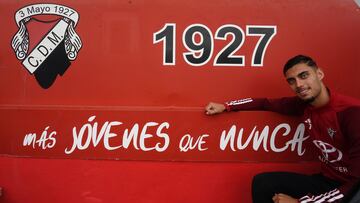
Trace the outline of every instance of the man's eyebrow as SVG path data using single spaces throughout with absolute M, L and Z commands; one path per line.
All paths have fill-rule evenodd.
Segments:
M 297 76 L 300 76 L 305 73 L 308 73 L 310 71 L 302 71 L 304 72 L 300 72 Z

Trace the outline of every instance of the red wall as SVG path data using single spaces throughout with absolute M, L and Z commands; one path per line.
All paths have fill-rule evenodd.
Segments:
M 210 202 L 226 202 L 230 203 L 241 202 L 251 202 L 250 196 L 251 192 L 251 177 L 259 172 L 265 171 L 286 170 L 310 173 L 315 172 L 316 164 L 312 163 L 277 163 L 228 163 L 208 162 L 204 163 L 170 162 L 109 161 L 103 160 L 67 160 L 20 158 L 0 158 L 1 168 L 0 178 L 3 189 L 3 195 L 0 202 L 109 202 L 137 202 L 141 203 L 150 202 Z
M 210 101 L 222 102 L 232 99 L 252 97 L 276 97 L 293 95 L 282 76 L 282 67 L 288 58 L 298 54 L 311 55 L 325 71 L 325 82 L 331 90 L 355 97 L 360 98 L 358 77 L 360 73 L 360 26 L 359 8 L 353 0 L 331 0 L 290 2 L 285 0 L 271 1 L 232 0 L 228 1 L 205 0 L 195 1 L 143 0 L 107 1 L 11 1 L 5 0 L 0 3 L 0 124 L 0 187 L 4 188 L 0 202 L 236 202 L 251 202 L 251 177 L 259 172 L 283 170 L 310 173 L 320 171 L 307 142 L 301 148 L 297 143 L 296 150 L 287 149 L 281 152 L 275 152 L 270 143 L 271 136 L 276 137 L 276 146 L 284 146 L 292 139 L 300 120 L 266 112 L 250 112 L 232 113 L 210 117 L 204 115 L 203 108 Z M 63 73 L 57 75 L 55 80 L 50 78 L 55 70 L 67 63 L 66 56 L 56 63 L 49 59 L 42 75 L 37 71 L 32 75 L 21 62 L 34 60 L 29 58 L 38 45 L 46 42 L 46 34 L 58 23 L 59 15 L 67 16 L 66 25 L 73 23 L 74 30 L 81 40 L 82 46 L 75 58 Z M 187 64 L 183 54 L 187 52 L 185 35 L 191 26 L 202 27 L 204 34 L 208 33 L 213 46 L 204 46 L 213 53 L 203 64 Z M 123 144 L 124 131 L 139 123 L 140 128 L 151 122 L 158 123 L 146 131 L 145 147 L 165 146 L 166 139 L 160 136 L 157 127 L 164 122 L 170 126 L 161 130 L 169 140 L 169 146 L 163 151 L 137 149 L 141 142 L 141 131 L 128 148 L 107 150 L 105 137 L 98 137 L 102 127 L 109 130 L 105 133 L 111 147 Z M 270 131 L 257 149 L 254 137 L 245 149 L 231 150 L 230 146 L 223 150 L 218 146 L 223 131 L 228 132 L 233 125 L 244 130 L 243 140 L 252 136 L 251 132 L 255 127 L 260 135 L 267 126 Z M 244 64 L 214 65 L 217 56 L 233 39 L 230 34 L 225 41 L 218 38 L 216 32 L 225 26 L 233 28 L 243 34 L 234 38 L 244 41 L 234 55 L 244 57 Z M 175 56 L 174 65 L 163 64 L 163 42 L 156 43 L 153 37 L 168 23 L 174 25 L 175 44 Z M 257 66 L 252 63 L 252 55 L 261 37 L 250 34 L 247 29 L 264 26 L 270 30 L 276 31 L 266 47 L 262 63 Z M 14 37 L 19 29 L 19 19 L 25 16 L 32 18 L 26 25 L 29 41 L 25 59 L 18 59 L 12 47 Z M 94 128 L 97 121 L 97 135 L 84 130 L 83 144 L 86 140 L 86 136 L 91 134 L 92 140 L 89 148 L 76 150 L 68 155 L 64 152 L 74 141 L 74 131 L 77 135 L 88 122 Z M 202 135 L 207 135 L 202 147 L 208 149 L 201 151 L 198 147 L 185 153 L 179 150 L 179 143 L 185 134 L 191 135 L 195 140 Z M 47 126 L 47 141 L 24 146 L 23 141 L 26 135 L 35 133 L 39 141 Z M 285 123 L 292 131 L 283 137 L 284 129 L 272 135 L 275 127 Z M 123 122 L 107 129 L 107 122 Z M 53 12 L 30 15 L 47 8 Z M 53 82 L 46 86 L 35 78 Z M 193 41 L 200 44 L 201 38 L 197 34 Z M 298 148 L 307 150 L 304 155 L 299 155 Z M 47 52 L 51 47 L 51 41 L 47 40 Z M 100 143 L 95 145 L 93 140 L 98 138 Z M 52 138 L 56 139 L 56 144 L 49 137 L 53 131 Z

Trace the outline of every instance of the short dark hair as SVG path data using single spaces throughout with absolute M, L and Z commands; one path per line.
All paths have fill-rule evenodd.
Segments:
M 304 63 L 305 64 L 316 69 L 318 68 L 317 64 L 316 63 L 311 57 L 303 55 L 298 55 L 288 60 L 286 64 L 284 65 L 283 72 L 284 76 L 288 70 L 294 66 L 298 64 Z

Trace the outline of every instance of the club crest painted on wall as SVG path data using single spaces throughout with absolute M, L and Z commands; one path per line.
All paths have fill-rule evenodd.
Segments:
M 18 60 L 20 60 L 25 69 L 31 74 L 33 74 L 40 86 L 45 89 L 51 87 L 55 81 L 58 75 L 63 76 L 71 64 L 77 57 L 82 46 L 82 42 L 75 30 L 79 20 L 79 14 L 73 9 L 63 5 L 53 4 L 32 4 L 18 10 L 15 14 L 15 19 L 18 29 L 11 42 L 12 47 Z

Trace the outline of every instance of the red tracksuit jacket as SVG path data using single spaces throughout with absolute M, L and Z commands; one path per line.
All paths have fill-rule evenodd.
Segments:
M 307 104 L 297 97 L 288 97 L 277 99 L 270 99 L 262 98 L 254 99 L 250 98 L 226 102 L 225 105 L 228 111 L 249 110 L 260 110 L 277 112 L 282 114 L 298 116 L 302 116 L 308 135 L 319 151 L 318 156 L 321 162 L 321 170 L 323 175 L 329 178 L 339 181 L 343 185 L 339 188 L 317 196 L 308 195 L 300 198 L 299 202 L 336 202 L 343 198 L 346 193 L 350 190 L 352 186 L 360 180 L 360 101 L 358 100 L 331 92 L 330 100 L 327 105 L 319 108 L 315 108 Z

